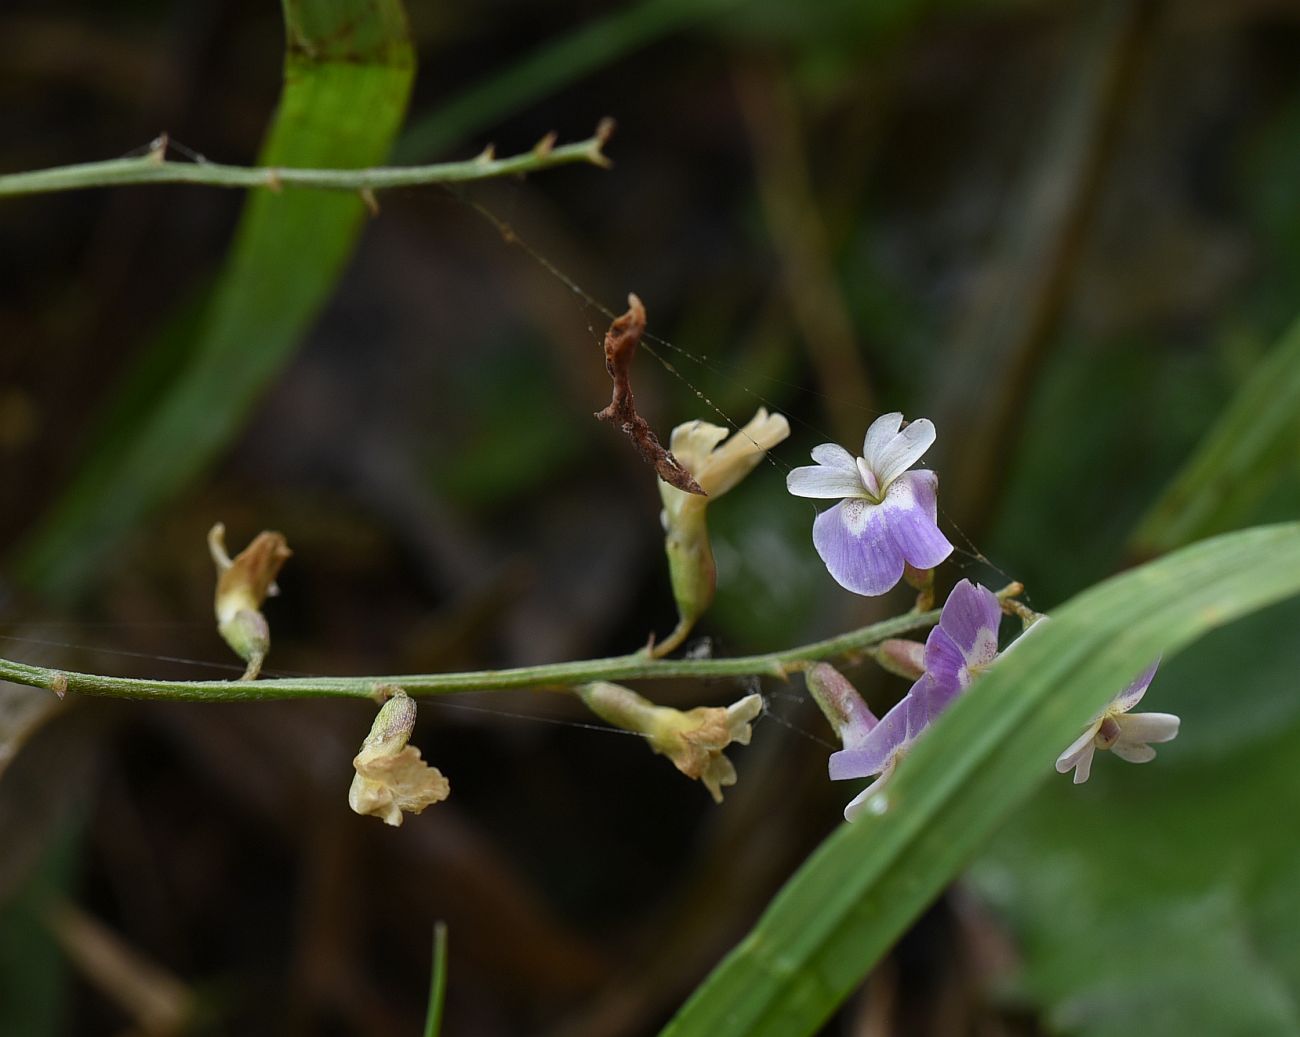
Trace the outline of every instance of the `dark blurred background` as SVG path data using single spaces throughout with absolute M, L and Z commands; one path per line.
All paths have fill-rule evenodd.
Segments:
M 1024 580 L 1032 605 L 1046 609 L 1145 553 L 1131 532 L 1223 406 L 1300 310 L 1300 6 L 1291 0 L 1008 2 L 531 4 L 408 5 L 419 70 L 397 156 L 407 162 L 526 150 L 549 130 L 576 141 L 607 114 L 618 119 L 610 172 L 577 165 L 510 183 L 388 192 L 320 309 L 206 452 L 174 439 L 168 491 L 136 515 L 129 478 L 68 496 L 86 472 L 110 471 L 113 444 L 163 400 L 228 257 L 244 194 L 200 187 L 132 187 L 0 202 L 0 645 L 5 656 L 71 669 L 183 679 L 230 675 L 233 662 L 213 630 L 206 529 L 222 519 L 236 548 L 262 528 L 283 530 L 295 552 L 271 604 L 271 673 L 374 674 L 518 665 L 626 652 L 673 625 L 654 481 L 624 440 L 590 416 L 609 399 L 599 342 L 606 319 L 475 211 L 481 204 L 606 307 L 638 292 L 671 367 L 638 358 L 638 403 L 662 435 L 688 418 L 747 420 L 760 403 L 791 415 L 792 439 L 710 513 L 721 587 L 698 638 L 716 654 L 776 649 L 908 607 L 846 599 L 810 550 L 811 507 L 784 494 L 783 471 L 827 438 L 854 446 L 874 414 L 895 409 L 936 420 L 943 523 L 959 549 L 945 579 Z M 651 1034 L 756 917 L 771 894 L 836 823 L 848 792 L 823 780 L 830 735 L 795 685 L 776 686 L 722 808 L 632 739 L 571 725 L 591 719 L 561 697 L 498 693 L 422 704 L 415 742 L 452 781 L 453 797 L 394 831 L 346 809 L 351 760 L 374 712 L 366 703 L 158 705 L 48 698 L 0 686 L 0 984 L 0 1034 L 415 1034 L 423 1020 L 433 921 L 448 921 L 451 944 L 446 1034 Z M 1054 784 L 902 943 L 825 1031 L 840 1035 L 1118 1033 L 1140 1012 L 1155 1032 L 1297 1033 L 1294 869 L 1300 846 L 1268 805 L 1296 745 L 1294 608 L 1280 607 L 1166 668 L 1147 701 L 1185 714 L 1184 737 L 1141 771 L 1107 759 L 1083 791 Z M 277 5 L 187 0 L 106 4 L 7 0 L 0 12 L 0 173 L 118 156 L 163 132 L 214 161 L 253 164 L 280 89 L 285 30 Z M 468 90 L 578 33 L 585 69 L 562 51 L 542 61 L 552 78 L 494 105 Z M 642 689 L 681 706 L 729 703 L 748 685 L 683 683 Z M 1299 463 L 1248 518 L 1294 514 Z M 851 674 L 881 710 L 906 688 L 865 668 Z M 58 522 L 86 551 L 32 553 Z M 225 411 L 219 364 L 197 383 Z M 196 440 L 212 413 L 193 407 Z

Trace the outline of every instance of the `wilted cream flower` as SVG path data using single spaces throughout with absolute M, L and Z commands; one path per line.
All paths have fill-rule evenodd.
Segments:
M 349 791 L 349 805 L 357 814 L 378 816 L 388 825 L 401 826 L 405 812 L 417 814 L 427 807 L 449 797 L 449 783 L 439 770 L 425 763 L 418 748 L 407 744 L 415 724 L 416 708 L 414 701 L 400 689 L 391 689 L 392 695 L 380 710 L 369 733 L 353 762 L 356 773 Z
M 666 552 L 670 568 L 670 575 L 680 620 L 676 629 L 656 647 L 656 656 L 677 648 L 712 601 L 716 583 L 716 568 L 707 529 L 706 510 L 709 502 L 730 490 L 760 462 L 767 451 L 790 435 L 787 418 L 759 408 L 752 421 L 729 437 L 727 428 L 696 420 L 676 426 L 669 441 L 672 454 L 692 474 L 707 496 L 687 493 L 659 479 Z
M 644 735 L 653 751 L 668 757 L 681 773 L 704 784 L 716 802 L 722 802 L 722 788 L 734 785 L 737 779 L 735 768 L 723 752 L 730 744 L 748 745 L 752 734 L 752 721 L 763 711 L 762 695 L 750 694 L 727 707 L 699 707 L 686 711 L 657 705 L 625 687 L 607 681 L 580 686 L 577 693 L 594 713 L 617 727 Z
M 225 548 L 225 526 L 218 522 L 208 533 L 208 543 L 218 576 L 215 598 L 215 610 L 219 632 L 228 645 L 248 664 L 242 679 L 251 680 L 258 676 L 270 646 L 269 626 L 260 609 L 265 599 L 278 593 L 275 578 L 284 563 L 292 554 L 283 535 L 277 532 L 263 531 L 232 561 Z

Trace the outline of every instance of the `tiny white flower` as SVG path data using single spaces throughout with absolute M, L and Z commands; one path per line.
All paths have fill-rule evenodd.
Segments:
M 1095 750 L 1112 751 L 1120 758 L 1132 763 L 1147 763 L 1157 755 L 1151 744 L 1171 741 L 1179 733 L 1180 717 L 1164 713 L 1130 713 L 1132 709 L 1141 701 L 1159 666 L 1158 658 L 1110 703 L 1093 721 L 1080 737 L 1067 748 L 1056 761 L 1056 770 L 1062 774 L 1074 769 L 1074 784 L 1088 781 Z

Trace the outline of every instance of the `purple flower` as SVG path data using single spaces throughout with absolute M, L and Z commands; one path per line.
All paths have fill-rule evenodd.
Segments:
M 925 673 L 917 680 L 905 697 L 868 730 L 859 745 L 847 746 L 829 758 L 829 771 L 831 780 L 857 779 L 877 775 L 881 776 L 845 807 L 845 818 L 851 821 L 861 814 L 869 797 L 891 776 L 896 765 L 917 737 L 947 708 L 996 657 L 1001 608 L 993 592 L 964 579 L 953 590 L 944 605 L 939 624 L 931 630 L 925 645 Z
M 1141 701 L 1159 666 L 1159 658 L 1114 698 L 1093 721 L 1081 736 L 1066 749 L 1056 761 L 1056 770 L 1062 774 L 1074 769 L 1074 784 L 1088 781 L 1095 750 L 1111 750 L 1120 758 L 1132 763 L 1145 763 L 1153 759 L 1156 753 L 1149 743 L 1170 742 L 1178 733 L 1181 719 L 1174 714 L 1158 713 L 1129 714 L 1131 710 Z
M 886 593 L 902 578 L 905 562 L 918 569 L 931 569 L 947 558 L 954 548 L 937 527 L 937 476 L 932 470 L 908 471 L 936 440 L 934 424 L 923 417 L 904 426 L 901 412 L 878 417 L 866 432 L 862 457 L 855 458 L 841 446 L 827 443 L 815 447 L 811 455 L 817 465 L 795 468 L 787 477 L 787 490 L 797 496 L 822 499 L 842 498 L 839 503 L 816 516 L 812 540 L 833 578 L 848 590 L 870 597 Z

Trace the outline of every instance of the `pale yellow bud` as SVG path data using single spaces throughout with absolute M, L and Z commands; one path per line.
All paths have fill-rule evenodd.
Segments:
M 706 510 L 709 502 L 730 490 L 761 461 L 767 451 L 790 435 L 788 421 L 782 414 L 770 414 L 761 407 L 751 421 L 729 438 L 727 428 L 695 420 L 675 427 L 670 440 L 671 451 L 708 495 L 689 494 L 660 480 L 659 489 L 663 506 L 662 518 L 671 581 L 681 622 L 671 636 L 658 646 L 657 654 L 663 654 L 679 645 L 712 602 L 716 585 L 716 568 L 707 527 Z

